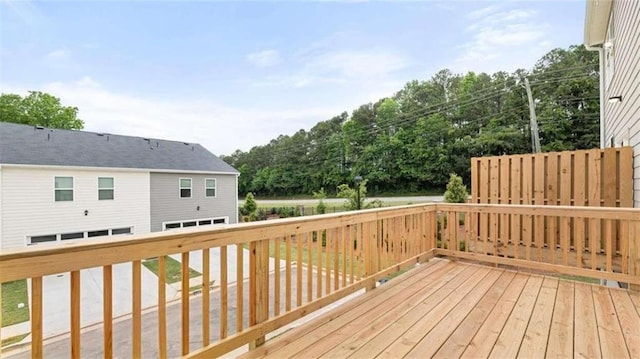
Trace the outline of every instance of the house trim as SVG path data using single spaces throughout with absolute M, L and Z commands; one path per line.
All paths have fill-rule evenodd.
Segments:
M 237 176 L 240 175 L 236 172 L 203 171 L 191 170 L 180 170 L 136 168 L 105 167 L 72 166 L 66 166 L 48 165 L 44 164 L 40 165 L 24 164 L 18 164 L 2 163 L 2 166 L 8 167 L 37 169 L 45 167 L 46 168 L 58 170 L 76 170 L 78 169 L 92 171 L 103 171 L 134 172 L 142 172 L 181 173 L 205 174 L 220 175 L 233 175 Z

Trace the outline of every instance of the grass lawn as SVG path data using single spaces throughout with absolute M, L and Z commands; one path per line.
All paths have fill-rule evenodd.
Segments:
M 25 333 L 27 334 L 23 334 L 8 338 L 4 339 L 2 339 L 0 346 L 5 347 L 3 346 L 8 346 L 19 342 L 21 341 L 29 335 L 31 333 Z
M 29 320 L 29 311 L 28 300 L 27 283 L 26 279 L 3 283 L 2 286 L 2 327 L 24 322 Z M 18 308 L 19 303 L 24 303 L 24 308 Z
M 181 281 L 181 270 L 182 264 L 178 261 L 166 255 L 166 266 L 165 277 L 166 283 L 170 284 L 175 283 Z M 159 262 L 157 257 L 152 259 L 145 260 L 141 263 L 147 268 L 157 275 L 158 275 L 158 268 Z M 201 275 L 199 272 L 189 267 L 189 278 L 197 277 Z
M 601 280 L 597 279 L 588 277 L 569 275 L 556 275 L 556 277 L 563 279 L 588 283 L 595 284 L 599 284 Z

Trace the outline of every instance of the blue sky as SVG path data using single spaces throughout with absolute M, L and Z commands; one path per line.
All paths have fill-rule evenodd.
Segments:
M 0 0 L 0 91 L 24 94 L 29 90 L 45 91 L 62 99 L 64 105 L 78 106 L 86 130 L 199 142 L 216 154 L 230 154 L 236 149 L 248 150 L 282 134 L 292 134 L 301 128 L 308 130 L 316 123 L 380 98 L 392 95 L 411 79 L 427 80 L 439 69 L 448 68 L 457 73 L 469 71 L 488 72 L 529 68 L 543 55 L 553 48 L 582 43 L 585 1 L 464 1 L 367 2 L 363 1 L 303 2 L 125 1 L 77 2 Z

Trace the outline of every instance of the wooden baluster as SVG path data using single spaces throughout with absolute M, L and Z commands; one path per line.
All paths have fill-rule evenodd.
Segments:
M 303 283 L 302 279 L 303 271 L 303 252 L 302 254 L 303 248 L 303 238 L 302 234 L 298 233 L 296 234 L 297 250 L 297 261 L 296 290 L 297 294 L 296 299 L 296 306 L 298 307 L 302 305 L 302 289 Z
M 292 249 L 291 245 L 292 239 L 290 234 L 286 238 L 286 254 L 285 252 L 286 259 L 285 288 L 286 286 L 285 293 L 285 309 L 288 313 L 291 309 L 291 302 L 292 302 L 291 298 L 292 292 L 291 288 L 292 282 L 292 276 L 291 259 L 292 255 L 291 251 Z
M 142 358 L 141 342 L 142 330 L 141 317 L 142 313 L 141 296 L 141 260 L 132 261 L 132 336 L 132 358 Z
M 220 273 L 221 277 L 220 290 L 220 324 L 219 328 L 220 332 L 220 338 L 223 339 L 227 337 L 228 333 L 228 274 L 227 265 L 228 261 L 227 250 L 227 246 L 220 246 Z M 206 323 L 206 327 L 210 324 Z
M 159 357 L 163 359 L 167 358 L 167 323 L 166 300 L 166 256 L 160 256 L 158 259 L 158 329 L 159 351 Z
M 237 292 L 236 297 L 236 333 L 242 332 L 243 328 L 243 311 L 244 283 L 244 278 L 243 274 L 244 262 L 244 248 L 242 244 L 238 244 L 236 248 L 237 254 L 237 265 L 236 270 L 237 274 L 236 279 L 236 288 Z
M 282 240 L 278 237 L 279 238 L 274 239 L 273 243 L 274 247 L 274 278 L 274 316 L 279 316 L 280 312 L 280 305 L 281 301 L 280 294 L 280 279 L 281 275 L 280 270 L 280 252 Z
M 332 230 L 333 236 L 332 234 L 334 253 L 334 290 L 339 290 L 339 259 L 340 251 L 339 253 L 340 245 L 339 228 L 333 228 Z
M 70 324 L 71 330 L 70 337 L 71 335 L 71 358 L 80 358 L 81 354 L 80 329 L 80 313 L 81 299 L 80 271 L 71 271 L 71 320 Z
M 331 277 L 331 261 L 332 243 L 332 239 L 330 235 L 331 233 L 329 229 L 322 231 L 324 237 L 325 245 L 325 284 L 324 286 L 326 295 L 330 293 Z M 318 296 L 319 298 L 322 296 Z
M 113 345 L 112 341 L 113 325 L 113 316 L 112 277 L 112 265 L 107 265 L 103 267 L 103 339 L 103 355 L 105 359 L 113 357 Z
M 613 220 L 609 219 L 605 219 L 605 244 L 606 266 L 606 272 L 613 272 L 612 264 L 612 260 L 615 250 L 613 246 L 613 238 L 614 234 Z
M 32 338 L 31 343 L 31 358 L 43 358 L 43 327 L 42 329 L 43 321 L 43 302 L 42 277 L 35 277 L 31 279 L 32 294 L 31 299 L 31 334 Z
M 181 319 L 181 328 L 182 332 L 181 337 L 181 352 L 183 356 L 189 354 L 190 330 L 189 309 L 190 305 L 189 298 L 189 252 L 181 253 L 181 259 L 182 263 L 181 270 Z
M 250 271 L 250 296 L 249 300 L 250 304 L 249 323 L 252 326 L 263 322 L 267 320 L 269 315 L 269 293 L 268 289 L 269 273 L 269 239 L 251 242 Z M 253 349 L 265 343 L 265 336 L 261 336 L 251 342 L 249 346 Z
M 201 314 L 202 318 L 202 339 L 203 347 L 209 345 L 210 339 L 210 249 L 206 248 L 202 250 L 202 258 L 203 262 L 202 273 L 202 310 Z
M 322 243 L 323 231 L 316 231 L 312 233 L 310 237 L 315 234 L 316 242 L 316 254 L 317 258 L 316 277 L 317 275 L 316 284 L 316 297 L 321 299 L 322 295 L 322 280 L 323 260 Z M 308 263 L 312 263 L 312 259 L 313 257 L 311 248 L 310 246 Z M 311 287 L 311 283 L 312 277 L 313 276 L 309 275 L 309 280 L 307 284 L 310 289 Z M 308 301 L 311 301 L 311 295 L 312 291 L 309 291 L 309 297 Z M 309 272 L 312 272 L 312 267 L 309 267 Z

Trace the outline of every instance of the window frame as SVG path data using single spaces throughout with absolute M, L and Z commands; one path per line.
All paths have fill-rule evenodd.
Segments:
M 54 202 L 73 202 L 74 200 L 74 186 L 75 180 L 74 176 L 54 176 Z M 65 187 L 57 188 L 56 185 L 56 179 L 58 179 L 59 178 L 70 178 L 71 180 L 71 187 Z M 60 191 L 71 191 L 71 199 L 69 200 L 58 200 L 56 194 Z
M 205 178 L 204 182 L 205 196 L 207 198 L 216 198 L 217 196 L 217 179 L 215 178 Z M 207 183 L 209 181 L 213 181 L 213 187 L 209 187 Z M 213 196 L 208 195 L 208 190 L 212 190 L 211 189 L 213 190 Z
M 193 179 L 191 178 L 179 178 L 179 194 L 179 198 L 183 199 L 184 198 L 192 198 L 193 196 Z M 188 187 L 189 192 L 189 196 L 184 196 L 183 197 L 182 192 L 183 188 L 184 190 L 188 189 L 182 187 L 182 181 L 185 180 L 189 180 L 189 189 Z
M 98 199 L 99 201 L 106 200 L 115 200 L 115 179 L 113 176 L 105 177 L 107 176 L 103 177 L 98 177 Z M 100 182 L 101 179 L 111 179 L 111 187 L 101 187 Z M 100 195 L 101 191 L 111 191 L 111 198 L 100 198 Z

